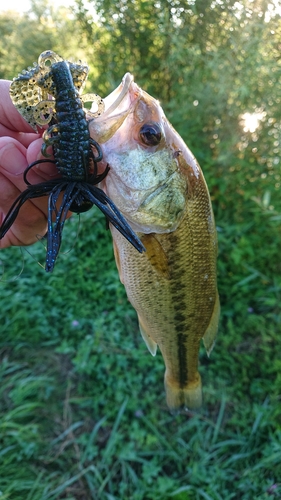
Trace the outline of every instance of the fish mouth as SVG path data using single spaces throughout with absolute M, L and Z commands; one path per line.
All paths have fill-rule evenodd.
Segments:
M 142 91 L 134 82 L 134 77 L 130 73 L 126 73 L 123 78 L 120 84 L 113 92 L 103 99 L 105 107 L 105 110 L 97 117 L 89 121 L 89 129 L 91 137 L 100 144 L 103 144 L 113 137 L 116 132 L 122 125 L 124 121 L 133 110 L 138 100 L 140 99 Z
M 112 92 L 108 96 L 104 98 L 105 110 L 100 116 L 95 119 L 95 123 L 106 120 L 121 104 L 124 99 L 128 94 L 130 90 L 131 85 L 134 81 L 134 77 L 131 73 L 126 73 L 123 78 L 119 86 Z M 121 107 L 118 111 L 118 115 L 122 111 Z M 127 106 L 127 102 L 125 105 Z

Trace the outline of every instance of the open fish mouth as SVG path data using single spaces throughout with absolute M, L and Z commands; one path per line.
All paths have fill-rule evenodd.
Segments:
M 130 73 L 126 73 L 123 78 L 119 86 L 112 92 L 108 96 L 103 99 L 105 107 L 103 114 L 95 119 L 96 122 L 103 121 L 107 119 L 111 115 L 112 115 L 117 108 L 120 107 L 119 113 L 125 110 L 122 107 L 122 102 L 129 92 L 131 85 L 135 78 Z M 128 103 L 124 103 L 125 106 Z
M 130 105 L 128 106 L 128 98 L 130 90 L 131 85 L 135 79 L 131 73 L 126 73 L 122 79 L 121 84 L 107 96 L 103 98 L 104 106 L 104 112 L 99 116 L 95 120 L 95 127 L 102 123 L 104 125 L 107 119 L 114 117 L 115 120 L 120 114 L 121 115 L 125 112 L 127 117 L 129 110 Z M 118 109 L 118 114 L 114 116 L 114 113 Z M 105 142 L 104 140 L 100 142 Z

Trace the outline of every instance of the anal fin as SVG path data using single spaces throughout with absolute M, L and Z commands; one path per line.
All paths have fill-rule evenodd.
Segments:
M 138 315 L 140 332 L 147 347 L 152 356 L 155 356 L 157 351 L 157 343 L 152 339 L 150 335 L 146 333 L 145 329 L 139 316 Z
M 205 346 L 208 356 L 210 356 L 210 354 L 214 346 L 217 332 L 220 314 L 220 304 L 218 292 L 217 291 L 215 304 L 212 316 L 210 322 L 206 331 L 203 337 L 204 346 Z

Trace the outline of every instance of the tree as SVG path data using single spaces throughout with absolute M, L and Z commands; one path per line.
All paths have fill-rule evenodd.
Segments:
M 279 190 L 280 168 L 279 164 L 280 106 L 280 50 L 281 40 L 280 15 L 274 3 L 230 0 L 188 0 L 93 0 L 92 4 L 96 13 L 94 18 L 80 0 L 77 4 L 76 12 L 81 28 L 88 38 L 94 56 L 96 75 L 92 84 L 106 93 L 116 86 L 125 72 L 129 71 L 133 73 L 138 84 L 161 101 L 168 116 L 176 128 L 196 155 L 203 167 L 214 193 L 227 192 L 230 197 L 235 196 L 241 188 L 249 199 L 254 193 L 261 195 L 266 189 Z M 256 129 L 247 133 L 243 117 L 247 113 L 260 117 Z
M 0 16 L 0 78 L 11 79 L 24 69 L 36 62 L 41 52 L 49 49 L 62 54 L 64 58 L 85 59 L 85 52 L 86 38 L 80 30 L 78 25 L 71 10 L 63 7 L 55 8 L 44 1 L 34 1 L 29 12 L 22 14 L 12 11 L 3 12 Z

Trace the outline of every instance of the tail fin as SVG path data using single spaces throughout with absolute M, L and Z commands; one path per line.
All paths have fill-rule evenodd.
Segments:
M 184 407 L 188 409 L 195 409 L 201 407 L 202 403 L 202 391 L 201 378 L 198 372 L 197 377 L 193 382 L 189 382 L 184 388 L 180 387 L 177 381 L 169 379 L 165 373 L 165 380 L 166 398 L 167 404 L 170 409 L 177 409 L 181 407 Z

